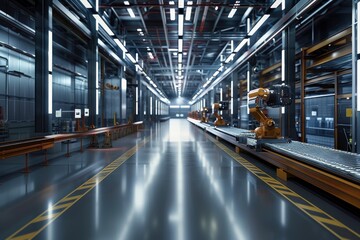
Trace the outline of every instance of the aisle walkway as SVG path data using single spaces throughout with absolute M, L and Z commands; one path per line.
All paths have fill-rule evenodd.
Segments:
M 336 239 L 334 234 L 322 226 L 280 195 L 233 159 L 213 143 L 208 136 L 185 120 L 173 119 L 157 125 L 142 135 L 134 134 L 116 142 L 112 150 L 88 150 L 84 153 L 74 154 L 72 159 L 53 162 L 49 167 L 36 169 L 27 176 L 18 176 L 19 179 L 28 178 L 33 182 L 32 191 L 27 191 L 15 185 L 16 177 L 0 186 L 1 196 L 0 201 L 0 240 L 14 233 L 13 237 L 44 239 L 115 239 L 119 240 L 162 239 L 184 240 L 213 239 Z M 11 193 L 10 186 L 18 189 Z M 75 169 L 70 171 L 65 169 L 71 167 Z M 57 178 L 51 178 L 57 174 Z

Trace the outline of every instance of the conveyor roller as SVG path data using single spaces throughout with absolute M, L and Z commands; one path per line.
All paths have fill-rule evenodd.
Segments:
M 264 148 L 268 149 L 304 162 L 317 167 L 333 173 L 347 179 L 355 182 L 360 183 L 360 156 L 357 154 L 350 153 L 329 148 L 295 141 L 290 142 L 292 143 L 268 143 L 264 144 Z

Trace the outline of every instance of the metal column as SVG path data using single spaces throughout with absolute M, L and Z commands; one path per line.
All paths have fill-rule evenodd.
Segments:
M 293 96 L 292 96 L 294 103 L 286 107 L 286 112 L 282 116 L 281 126 L 282 130 L 282 135 L 288 137 L 292 139 L 297 139 L 298 137 L 296 132 L 295 123 L 295 63 L 295 25 L 296 24 L 292 23 L 283 31 L 282 36 L 282 50 L 285 51 L 284 58 L 285 56 L 285 66 L 281 66 L 284 68 L 284 75 L 285 79 L 283 79 L 285 84 L 289 85 Z M 290 1 L 286 1 L 286 7 L 285 11 L 290 10 L 294 5 L 294 1 L 292 0 Z
M 97 115 L 96 111 L 97 107 L 96 108 L 97 103 L 96 102 L 99 95 L 97 91 L 98 85 L 98 43 L 97 45 L 98 39 L 98 34 L 96 28 L 96 20 L 91 16 L 89 17 L 90 21 L 91 37 L 88 43 L 88 49 L 87 53 L 88 57 L 88 95 L 89 121 L 88 125 L 98 126 Z
M 231 92 L 232 106 L 233 112 L 231 116 L 231 123 L 234 127 L 234 123 L 237 127 L 239 126 L 238 117 L 238 92 L 237 87 L 238 81 L 237 76 L 237 72 L 233 72 L 231 75 L 231 83 L 232 81 L 231 88 Z
M 352 151 L 360 154 L 360 144 L 356 144 L 360 142 L 360 112 L 356 110 L 358 109 L 357 102 L 357 98 L 359 98 L 359 92 L 357 92 L 357 85 L 360 80 L 357 78 L 359 69 L 357 67 L 357 61 L 360 61 L 357 52 L 359 52 L 359 49 L 357 49 L 357 41 L 360 41 L 359 38 L 360 36 L 357 36 L 357 30 L 359 27 L 359 20 L 356 16 L 358 10 L 357 7 L 357 1 L 353 0 L 352 15 L 352 46 L 353 50 L 352 59 L 352 97 L 352 127 L 351 131 L 353 140 L 352 141 Z
M 47 133 L 51 130 L 49 126 L 51 123 L 51 114 L 49 115 L 48 107 L 49 87 L 49 73 L 49 63 L 49 31 L 52 27 L 52 0 L 36 0 L 35 3 L 35 53 L 36 56 L 35 59 L 35 132 L 40 133 Z

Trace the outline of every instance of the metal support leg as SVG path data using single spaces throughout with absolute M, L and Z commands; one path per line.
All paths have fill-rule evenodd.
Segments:
M 28 165 L 28 160 L 29 156 L 28 155 L 30 154 L 26 153 L 25 156 L 25 167 L 23 171 L 23 173 L 29 173 L 30 171 Z
M 67 152 L 66 157 L 70 157 L 69 146 L 70 140 L 67 140 Z
M 48 166 L 47 150 L 46 148 L 44 151 L 44 161 L 43 166 Z

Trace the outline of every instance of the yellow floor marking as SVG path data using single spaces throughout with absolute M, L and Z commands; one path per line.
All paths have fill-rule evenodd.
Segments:
M 301 204 L 298 203 L 297 206 L 304 209 L 310 210 L 310 211 L 322 213 L 322 210 L 314 206 L 312 206 Z
M 53 209 L 58 209 L 64 206 L 63 210 L 57 213 L 53 214 L 54 216 L 50 218 L 47 216 L 48 210 L 46 210 L 42 213 L 29 222 L 19 229 L 17 231 L 7 238 L 7 240 L 12 240 L 16 239 L 20 240 L 27 239 L 32 239 L 36 236 L 42 231 L 50 224 L 65 212 L 78 201 L 89 192 L 104 179 L 108 176 L 125 162 L 129 158 L 132 156 L 142 147 L 149 141 L 149 138 L 145 138 L 142 142 L 130 149 L 121 156 L 105 167 L 104 169 L 111 165 L 112 166 L 116 163 L 115 167 L 110 171 L 103 177 L 101 178 L 102 170 L 94 176 L 88 180 L 52 206 Z M 30 232 L 32 233 L 21 234 L 21 232 L 25 231 L 28 227 L 35 223 L 37 223 L 49 219 L 48 221 L 44 221 L 44 225 L 42 226 L 36 231 Z M 74 196 L 72 195 L 77 191 L 82 190 L 91 183 L 92 184 L 83 194 Z M 64 202 L 70 202 L 65 204 Z
M 341 236 L 337 229 L 332 229 L 330 225 L 335 226 L 347 231 L 348 235 L 352 235 L 351 238 L 360 238 L 360 234 L 356 232 L 314 205 L 310 202 L 293 191 L 286 186 L 263 171 L 236 153 L 225 146 L 225 145 L 208 135 L 207 134 L 208 139 L 216 145 L 231 157 L 244 167 L 251 172 L 265 183 L 301 210 L 310 217 L 317 222 L 334 235 L 340 239 L 348 239 L 348 236 Z M 315 211 L 327 217 L 321 217 L 313 215 L 311 211 Z M 298 203 L 294 201 L 294 197 L 301 200 L 302 204 Z M 302 203 L 308 204 L 306 205 Z
M 15 240 L 26 240 L 34 238 L 36 236 L 37 232 L 33 232 L 26 234 L 13 238 Z
M 34 222 L 40 222 L 45 220 L 49 220 L 50 218 L 50 220 L 59 216 L 59 213 L 55 213 L 53 214 L 49 214 L 48 216 L 48 214 L 41 216 L 39 216 L 32 221 Z
M 53 205 L 53 210 L 61 209 L 62 208 L 66 208 L 70 206 L 71 204 L 72 203 L 67 203 L 65 204 L 61 204 L 54 206 Z
M 63 200 L 62 202 L 68 202 L 73 200 L 77 200 L 81 198 L 82 197 L 84 196 L 82 195 L 78 195 L 74 196 L 71 196 L 64 199 Z
M 339 222 L 334 219 L 330 219 L 322 217 L 316 216 L 314 216 L 315 219 L 320 222 L 327 224 L 330 224 L 341 228 L 345 227 L 343 226 L 345 225 Z

